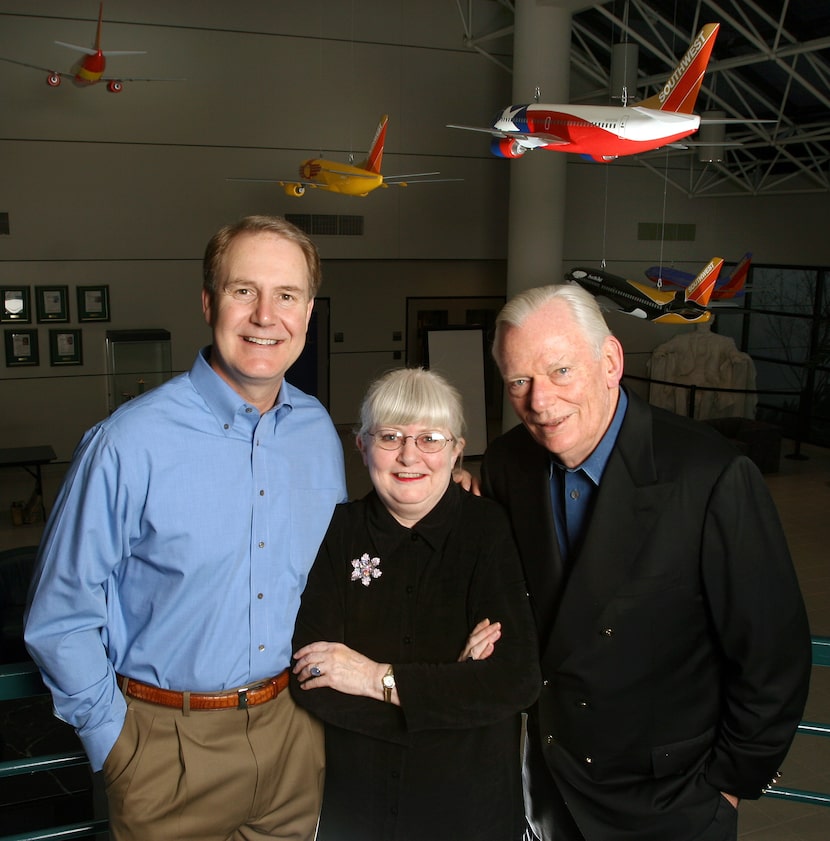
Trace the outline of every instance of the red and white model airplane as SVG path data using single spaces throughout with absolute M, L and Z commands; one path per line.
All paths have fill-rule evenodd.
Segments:
M 494 155 L 506 158 L 519 158 L 529 150 L 546 149 L 579 154 L 597 162 L 607 162 L 621 156 L 637 154 L 678 142 L 697 131 L 701 123 L 701 117 L 692 113 L 720 24 L 707 24 L 701 29 L 659 93 L 633 106 L 611 106 L 536 104 L 511 105 L 501 112 L 490 128 L 460 125 L 448 125 L 452 128 L 489 133 L 493 137 L 491 148 Z M 728 119 L 710 122 L 733 122 Z
M 105 83 L 108 91 L 114 93 L 122 92 L 124 81 L 183 81 L 183 79 L 169 79 L 142 77 L 117 77 L 105 76 L 106 57 L 113 56 L 146 54 L 146 51 L 102 51 L 101 46 L 101 37 L 103 10 L 103 2 L 100 2 L 97 29 L 94 47 L 84 47 L 60 41 L 54 41 L 59 45 L 84 54 L 70 73 L 66 73 L 41 66 L 1 56 L 0 60 L 48 73 L 45 81 L 51 87 L 58 87 L 64 78 L 72 79 L 75 84 L 83 87 L 99 83 Z

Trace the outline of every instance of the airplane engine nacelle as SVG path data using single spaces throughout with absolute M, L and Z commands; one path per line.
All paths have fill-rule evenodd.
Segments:
M 499 157 L 513 159 L 521 157 L 526 153 L 527 149 L 516 141 L 510 138 L 498 138 L 491 141 L 491 150 L 492 154 Z
M 284 188 L 286 195 L 291 196 L 297 197 L 301 197 L 305 192 L 305 187 L 300 184 L 288 184 Z

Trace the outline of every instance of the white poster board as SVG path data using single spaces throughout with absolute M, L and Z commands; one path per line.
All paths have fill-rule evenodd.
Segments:
M 459 328 L 427 330 L 428 367 L 445 377 L 462 395 L 466 425 L 466 443 L 464 454 L 471 457 L 483 455 L 487 445 L 486 410 L 484 376 L 484 341 L 482 328 Z

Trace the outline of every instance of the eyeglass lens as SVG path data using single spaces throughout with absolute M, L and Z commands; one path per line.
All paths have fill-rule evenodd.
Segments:
M 382 430 L 372 434 L 379 447 L 389 450 L 397 450 L 403 447 L 407 439 L 411 438 L 419 450 L 426 453 L 434 453 L 444 449 L 449 439 L 440 432 L 425 432 L 416 436 L 404 435 L 398 431 L 392 430 Z

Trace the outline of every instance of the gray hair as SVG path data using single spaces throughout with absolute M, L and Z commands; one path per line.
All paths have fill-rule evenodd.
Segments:
M 567 305 L 578 327 L 592 347 L 597 359 L 601 356 L 604 341 L 612 333 L 605 320 L 595 297 L 577 284 L 553 284 L 529 289 L 519 293 L 508 301 L 499 313 L 495 322 L 495 330 L 492 353 L 497 363 L 499 363 L 504 327 L 520 327 L 526 319 L 552 301 L 561 300 Z
M 363 400 L 360 411 L 360 427 L 356 434 L 363 435 L 376 428 L 386 426 L 398 426 L 422 422 L 429 427 L 448 430 L 455 439 L 463 438 L 465 424 L 461 397 L 458 391 L 442 376 L 434 371 L 418 368 L 402 368 L 389 371 L 371 384 Z

